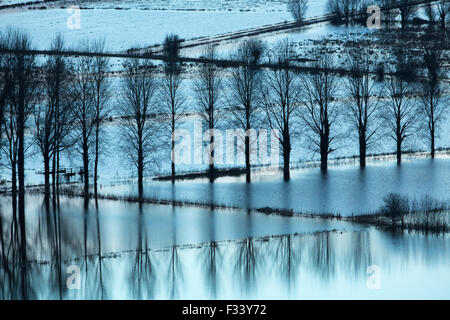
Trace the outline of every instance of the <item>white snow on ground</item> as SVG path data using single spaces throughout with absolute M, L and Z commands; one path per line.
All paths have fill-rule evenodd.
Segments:
M 123 9 L 161 10 L 194 11 L 240 11 L 244 12 L 249 11 L 253 12 L 258 11 L 287 11 L 287 0 L 233 0 L 231 1 L 217 0 L 134 0 L 136 1 L 128 0 L 124 1 L 120 0 L 112 0 L 108 1 L 96 0 L 63 0 L 55 2 L 46 3 L 46 7 L 53 7 L 77 5 L 84 8 L 107 9 L 114 9 L 118 8 Z M 325 6 L 326 0 L 309 0 L 308 9 L 306 16 L 313 16 L 323 14 Z
M 301 55 L 304 49 L 303 44 L 304 41 L 315 41 L 320 40 L 331 35 L 335 38 L 340 39 L 346 39 L 357 35 L 368 36 L 372 31 L 363 26 L 336 26 L 326 22 L 304 27 L 292 29 L 280 32 L 274 32 L 253 36 L 266 42 L 269 48 L 278 42 L 288 38 L 288 41 L 296 43 L 298 51 Z M 216 44 L 216 52 L 222 57 L 226 57 L 231 53 L 235 51 L 242 40 L 242 38 L 221 42 Z M 199 46 L 183 48 L 180 53 L 184 56 L 193 57 L 200 57 L 203 53 L 205 46 Z M 312 58 L 308 56 L 307 58 Z
M 50 10 L 34 10 L 5 14 L 0 13 L 0 30 L 4 30 L 8 26 L 16 26 L 28 31 L 32 36 L 34 45 L 39 49 L 47 49 L 55 34 L 63 33 L 69 45 L 73 46 L 83 39 L 105 38 L 109 49 L 116 51 L 121 51 L 138 46 L 146 46 L 162 42 L 167 33 L 177 33 L 181 38 L 188 39 L 195 37 L 214 35 L 281 22 L 291 18 L 287 12 L 235 12 L 219 11 L 215 12 L 209 11 L 158 11 L 134 10 L 81 10 L 81 28 L 70 30 L 67 26 L 67 20 L 71 15 L 64 9 L 52 9 Z
M 0 6 L 5 5 L 19 4 L 26 3 L 31 1 L 35 1 L 44 2 L 44 0 L 1 0 L 0 2 Z
M 78 5 L 90 8 L 100 8 L 104 9 L 115 8 L 135 8 L 151 10 L 178 10 L 182 11 L 203 10 L 241 10 L 246 11 L 265 10 L 268 8 L 278 10 L 285 10 L 286 6 L 286 0 L 235 0 L 231 1 L 215 0 L 139 0 L 111 0 L 107 1 L 97 0 L 64 0 L 58 1 L 58 5 Z
M 217 0 L 189 0 L 185 1 L 177 0 L 168 1 L 160 0 L 150 1 L 142 0 L 138 1 L 59 1 L 46 3 L 47 10 L 20 10 L 12 12 L 0 12 L 0 31 L 9 25 L 23 28 L 32 34 L 37 49 L 46 49 L 56 33 L 63 33 L 70 44 L 74 45 L 84 38 L 105 38 L 111 50 L 123 51 L 131 47 L 144 46 L 161 43 L 167 33 L 175 33 L 186 39 L 222 34 L 239 30 L 292 20 L 291 14 L 287 11 L 286 0 L 252 0 L 225 1 Z M 79 4 L 81 8 L 81 28 L 70 30 L 67 26 L 67 20 L 72 14 L 61 8 Z M 307 17 L 324 14 L 326 0 L 310 1 Z M 10 0 L 2 3 L 15 3 L 23 1 Z

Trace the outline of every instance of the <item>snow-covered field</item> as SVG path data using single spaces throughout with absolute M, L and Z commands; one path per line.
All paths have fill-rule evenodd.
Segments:
M 21 4 L 26 3 L 31 1 L 36 2 L 43 2 L 46 0 L 1 0 L 0 2 L 0 6 L 5 5 L 10 5 Z
M 65 7 L 73 5 L 77 5 L 83 8 L 110 9 L 114 9 L 118 8 L 123 9 L 158 10 L 193 11 L 237 11 L 246 12 L 269 11 L 287 11 L 287 5 L 288 0 L 234 0 L 230 1 L 216 0 L 133 0 L 111 0 L 107 1 L 103 0 L 62 0 L 54 2 L 46 3 L 47 7 L 51 8 L 63 6 Z M 310 0 L 308 6 L 307 16 L 321 15 L 324 11 L 324 5 L 327 0 Z M 10 2 L 20 2 L 26 0 L 10 0 Z
M 74 47 L 83 39 L 104 38 L 110 51 L 123 51 L 133 47 L 143 47 L 162 42 L 166 34 L 171 33 L 179 34 L 180 38 L 187 39 L 202 36 L 208 36 L 280 22 L 289 19 L 289 14 L 285 12 L 241 12 L 181 11 L 161 11 L 129 10 L 81 10 L 80 29 L 68 29 L 67 20 L 71 15 L 64 9 L 36 10 L 5 14 L 0 13 L 0 29 L 4 29 L 8 26 L 14 26 L 19 27 L 29 32 L 33 39 L 34 46 L 39 49 L 47 49 L 56 33 L 62 33 L 70 47 Z
M 74 46 L 81 40 L 85 38 L 105 38 L 109 49 L 115 51 L 121 51 L 134 47 L 141 47 L 161 43 L 167 33 L 179 34 L 180 38 L 187 39 L 215 35 L 292 20 L 291 14 L 287 10 L 285 1 L 252 0 L 230 1 L 182 0 L 168 1 L 149 1 L 126 2 L 118 1 L 59 1 L 46 3 L 46 10 L 20 10 L 0 12 L 0 31 L 8 26 L 16 26 L 27 30 L 33 37 L 35 46 L 39 49 L 47 49 L 53 37 L 58 33 L 63 33 L 69 45 Z M 69 29 L 67 22 L 74 13 L 66 10 L 73 5 L 81 6 L 80 17 L 80 29 Z M 324 0 L 310 2 L 307 16 L 315 16 L 324 14 Z
M 210 11 L 226 10 L 235 11 L 255 11 L 259 10 L 264 11 L 268 9 L 277 10 L 285 10 L 287 0 L 235 0 L 231 1 L 215 0 L 129 0 L 111 0 L 107 1 L 103 0 L 63 0 L 56 3 L 59 6 L 77 5 L 88 8 L 99 8 L 103 9 L 118 8 L 126 9 L 133 8 L 151 10 L 168 10 L 191 11 L 201 10 Z M 313 1 L 314 2 L 320 2 L 323 0 Z

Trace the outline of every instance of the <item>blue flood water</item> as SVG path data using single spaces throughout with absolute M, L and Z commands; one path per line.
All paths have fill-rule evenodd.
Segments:
M 235 210 L 216 210 L 133 204 L 116 201 L 99 201 L 97 209 L 92 201 L 85 210 L 82 199 L 61 198 L 59 206 L 46 206 L 40 196 L 28 196 L 26 200 L 26 232 L 25 243 L 12 238 L 14 228 L 10 198 L 1 198 L 0 214 L 1 242 L 6 246 L 0 246 L 0 299 L 448 299 L 450 294 L 450 240 L 448 235 L 384 231 L 371 227 L 362 227 L 341 221 L 295 217 L 268 216 Z M 80 289 L 73 290 L 67 286 L 71 267 L 79 268 Z M 24 265 L 20 263 L 21 252 L 29 262 Z
M 213 185 L 204 180 L 176 182 L 174 186 L 169 182 L 161 182 L 149 181 L 144 186 L 145 197 L 155 199 L 184 201 L 233 206 L 245 209 L 251 208 L 255 209 L 265 207 L 291 209 L 297 212 L 318 214 L 331 213 L 345 216 L 366 214 L 376 212 L 382 204 L 383 197 L 390 192 L 396 192 L 414 198 L 418 198 L 428 195 L 438 200 L 446 201 L 450 200 L 450 159 L 446 158 L 438 159 L 421 159 L 405 160 L 401 166 L 397 166 L 395 162 L 371 163 L 363 171 L 357 166 L 349 166 L 331 167 L 325 175 L 317 168 L 293 170 L 291 182 L 286 183 L 278 176 L 255 176 L 252 184 L 246 184 L 244 177 L 234 178 L 219 178 Z M 135 185 L 116 185 L 102 188 L 101 192 L 105 194 L 124 195 L 138 195 Z

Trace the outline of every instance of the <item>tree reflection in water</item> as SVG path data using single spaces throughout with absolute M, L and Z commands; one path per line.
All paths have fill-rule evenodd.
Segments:
M 143 206 L 141 202 L 139 205 L 139 214 L 136 227 L 137 227 L 137 245 L 136 252 L 132 254 L 134 257 L 134 262 L 127 275 L 131 297 L 132 296 L 137 299 L 153 299 L 155 294 L 154 290 L 155 288 L 155 278 L 154 269 L 156 269 L 153 262 L 149 248 L 149 243 L 147 234 L 147 230 L 144 226 L 145 217 L 143 213 Z
M 12 201 L 3 199 L 0 206 L 0 299 L 108 299 L 113 298 L 136 299 L 187 299 L 192 298 L 211 299 L 234 298 L 290 298 L 307 297 L 310 290 L 320 290 L 324 294 L 330 290 L 339 290 L 342 284 L 351 288 L 362 288 L 366 290 L 367 267 L 374 264 L 383 268 L 384 272 L 402 275 L 406 270 L 414 270 L 419 263 L 418 272 L 423 272 L 425 265 L 432 269 L 448 270 L 450 259 L 450 245 L 448 236 L 437 236 L 431 237 L 418 233 L 391 233 L 369 228 L 358 231 L 326 231 L 307 234 L 288 234 L 279 236 L 251 237 L 233 241 L 218 239 L 220 228 L 213 213 L 203 216 L 201 237 L 214 240 L 199 244 L 182 242 L 185 235 L 179 225 L 180 212 L 172 206 L 166 225 L 169 245 L 157 246 L 149 232 L 156 222 L 150 218 L 149 210 L 158 210 L 152 206 L 139 205 L 134 212 L 125 217 L 131 224 L 113 222 L 101 214 L 98 207 L 93 205 L 82 211 L 66 212 L 69 207 L 58 207 L 57 201 L 34 204 L 27 218 L 25 243 L 20 234 L 21 230 Z M 67 267 L 75 265 L 81 269 L 81 290 L 71 290 L 67 288 Z M 243 212 L 243 217 L 236 226 L 249 233 L 254 227 L 253 215 Z M 114 244 L 116 237 L 120 244 Z M 24 252 L 27 260 L 23 262 Z
M 180 260 L 177 243 L 177 235 L 176 218 L 177 212 L 174 206 L 172 206 L 172 213 L 173 217 L 172 222 L 172 247 L 166 252 L 167 270 L 167 287 L 169 295 L 169 299 L 177 299 L 179 292 L 179 285 L 183 282 L 183 278 L 182 261 Z
M 14 194 L 11 203 L 12 207 L 9 219 L 5 217 L 0 210 L 0 217 L 1 267 L 0 283 L 2 287 L 1 296 L 2 299 L 31 299 L 36 296 L 33 285 L 34 280 L 31 275 L 32 271 L 32 267 L 28 260 L 27 249 L 27 241 L 25 220 L 23 216 L 18 218 L 16 194 Z M 21 210 L 25 209 L 22 202 Z

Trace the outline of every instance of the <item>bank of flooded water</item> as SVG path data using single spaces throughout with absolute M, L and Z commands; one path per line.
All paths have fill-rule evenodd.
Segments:
M 330 168 L 326 174 L 322 173 L 319 168 L 312 168 L 293 170 L 291 181 L 287 183 L 283 181 L 281 175 L 255 175 L 253 182 L 249 185 L 245 181 L 245 177 L 218 178 L 213 185 L 206 180 L 178 181 L 174 186 L 169 182 L 148 181 L 144 187 L 144 196 L 149 199 L 170 200 L 184 202 L 221 205 L 236 207 L 247 209 L 271 208 L 292 210 L 296 212 L 318 214 L 339 214 L 346 216 L 375 213 L 381 207 L 383 198 L 390 192 L 398 193 L 413 199 L 428 195 L 440 201 L 449 201 L 450 187 L 450 158 L 441 158 L 439 159 L 418 159 L 406 160 L 401 166 L 397 166 L 395 162 L 372 163 L 362 170 L 356 165 L 348 165 Z M 129 196 L 137 196 L 137 187 L 133 184 L 116 185 L 102 188 L 101 193 L 106 195 Z
M 448 235 L 427 235 L 420 233 L 390 232 L 331 219 L 270 216 L 238 210 L 215 210 L 187 207 L 143 205 L 113 201 L 99 201 L 97 207 L 92 200 L 86 209 L 82 199 L 61 197 L 56 208 L 51 200 L 48 206 L 39 195 L 26 197 L 25 240 L 17 236 L 10 198 L 3 198 L 1 202 L 1 242 L 0 299 L 256 299 L 273 299 L 420 298 L 449 298 L 450 272 L 450 239 Z M 75 275 L 79 282 L 79 290 L 74 283 Z

